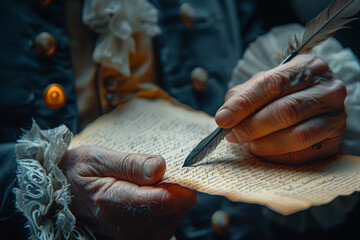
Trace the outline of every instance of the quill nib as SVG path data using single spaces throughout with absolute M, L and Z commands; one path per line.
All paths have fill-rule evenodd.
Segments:
M 206 156 L 213 152 L 216 148 L 217 146 L 231 130 L 231 128 L 229 129 L 225 129 L 218 127 L 208 136 L 201 141 L 190 153 L 185 160 L 183 167 L 187 167 L 199 162 L 200 161 Z

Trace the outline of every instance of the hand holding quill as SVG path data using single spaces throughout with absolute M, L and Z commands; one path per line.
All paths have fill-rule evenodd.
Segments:
M 359 1 L 353 1 L 339 0 L 334 2 L 325 10 L 307 24 L 305 32 L 301 40 L 295 38 L 295 44 L 290 44 L 289 49 L 287 53 L 288 55 L 280 65 L 290 61 L 296 55 L 310 52 L 314 47 L 334 34 L 336 30 L 337 30 L 347 23 L 354 19 L 350 18 L 359 11 L 360 5 Z M 200 161 L 204 157 L 215 149 L 218 144 L 231 130 L 235 126 L 231 126 L 226 129 L 222 128 L 218 128 L 200 143 L 198 145 L 189 155 L 185 161 L 184 166 L 189 166 Z M 338 85 L 341 80 L 335 81 L 332 76 L 331 84 L 327 86 L 331 89 Z M 299 91 L 299 89 L 294 90 L 284 89 L 283 92 L 287 94 L 293 94 L 292 97 L 297 96 L 293 93 Z M 285 94 L 281 95 L 278 95 L 268 102 L 268 104 L 273 103 L 277 98 L 284 97 Z M 340 105 L 331 103 L 333 108 L 339 108 Z M 305 68 L 300 70 L 299 75 L 303 69 L 302 76 L 307 73 L 303 71 L 307 68 L 304 64 Z M 265 84 L 265 89 L 275 82 Z M 337 136 L 342 134 L 339 132 L 333 135 L 338 139 Z M 246 94 L 237 99 L 249 97 Z M 341 96 L 339 96 L 338 103 L 342 101 Z M 310 85 L 314 82 L 304 81 Z M 331 96 L 331 91 L 327 90 L 323 92 L 328 92 Z M 226 109 L 225 104 L 220 110 Z M 307 87 L 301 90 L 308 91 Z M 338 86 L 338 92 L 342 92 Z M 336 146 L 333 144 L 327 144 L 330 146 Z M 308 119 L 301 119 L 302 122 Z M 252 100 L 256 102 L 256 99 L 249 99 Z M 325 97 L 320 100 L 326 100 Z M 325 86 L 324 82 L 321 86 Z M 339 122 L 339 120 L 335 120 L 335 122 Z M 249 132 L 245 128 L 245 132 Z M 293 77 L 300 76 L 298 75 L 294 76 Z M 234 135 L 232 132 L 230 135 Z

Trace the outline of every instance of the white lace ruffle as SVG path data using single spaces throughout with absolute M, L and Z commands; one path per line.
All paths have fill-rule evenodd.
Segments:
M 31 232 L 30 239 L 41 239 L 45 240 L 54 239 L 87 239 L 82 231 L 75 228 L 75 218 L 68 208 L 71 201 L 67 180 L 57 165 L 66 151 L 69 144 L 72 138 L 72 133 L 63 125 L 57 128 L 48 130 L 41 130 L 38 125 L 34 122 L 31 130 L 27 132 L 18 142 L 16 146 L 17 161 L 18 165 L 17 170 L 18 186 L 15 190 L 17 207 L 24 213 L 28 220 L 27 226 Z
M 83 22 L 101 35 L 97 41 L 93 55 L 94 61 L 114 68 L 126 76 L 130 75 L 129 58 L 129 53 L 134 53 L 135 49 L 135 42 L 133 38 L 133 33 L 143 33 L 150 37 L 153 37 L 161 32 L 160 28 L 157 24 L 158 20 L 158 12 L 153 5 L 146 0 L 85 0 L 83 11 Z

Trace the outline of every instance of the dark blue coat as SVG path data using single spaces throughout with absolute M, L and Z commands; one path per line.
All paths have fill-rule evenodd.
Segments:
M 1 210 L 0 227 L 0 239 L 25 239 L 24 220 L 21 214 L 14 212 L 14 197 L 11 192 L 15 182 L 16 164 L 14 150 L 15 141 L 22 135 L 22 129 L 29 129 L 33 117 L 42 128 L 51 128 L 65 123 L 75 134 L 77 130 L 77 109 L 70 51 L 70 43 L 66 28 L 65 0 L 53 0 L 49 5 L 43 6 L 41 0 L 0 0 L 0 27 L 2 31 L 0 39 L 0 155 L 0 206 Z M 236 0 L 186 0 L 196 10 L 196 17 L 190 19 L 190 25 L 180 14 L 181 5 L 186 1 L 170 0 L 154 0 L 153 3 L 160 12 L 160 24 L 163 33 L 155 39 L 155 49 L 160 85 L 172 96 L 184 103 L 212 114 L 222 105 L 232 70 L 247 44 L 266 31 L 272 26 L 296 21 L 287 1 L 279 1 L 272 3 L 268 1 Z M 187 216 L 181 224 L 178 233 L 179 239 L 220 239 L 214 232 L 210 222 L 211 214 L 215 211 L 221 209 L 229 213 L 232 220 L 232 227 L 224 239 L 263 239 L 270 238 L 270 224 L 262 217 L 261 206 L 237 204 L 220 197 L 200 194 L 199 203 Z M 59 109 L 49 109 L 43 101 L 43 91 L 51 83 L 61 84 L 67 95 L 66 105 Z M 40 32 L 49 32 L 57 41 L 57 50 L 51 57 L 39 55 L 34 41 Z M 202 67 L 209 75 L 208 86 L 202 91 L 195 90 L 191 83 L 191 71 L 197 67 Z M 290 9 L 285 11 L 280 9 Z

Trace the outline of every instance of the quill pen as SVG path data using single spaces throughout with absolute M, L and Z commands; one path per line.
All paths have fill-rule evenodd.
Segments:
M 310 52 L 314 47 L 334 35 L 335 32 L 340 29 L 346 24 L 356 19 L 352 17 L 360 11 L 360 0 L 334 0 L 328 7 L 307 23 L 301 40 L 294 34 L 294 43 L 290 43 L 288 48 L 285 52 L 284 56 L 288 56 L 279 64 L 281 65 L 289 61 L 298 54 Z M 215 150 L 218 144 L 224 139 L 227 134 L 231 132 L 231 128 L 225 129 L 219 127 L 200 142 L 190 153 L 185 160 L 183 166 L 184 167 L 190 166 L 198 162 Z

